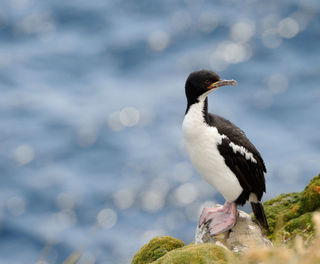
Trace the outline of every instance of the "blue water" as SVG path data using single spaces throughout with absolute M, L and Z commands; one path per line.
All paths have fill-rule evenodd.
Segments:
M 169 235 L 181 238 L 188 244 L 192 241 L 199 212 L 203 206 L 222 201 L 222 197 L 202 180 L 190 165 L 184 149 L 181 127 L 185 109 L 184 82 L 190 72 L 197 69 L 206 68 L 216 71 L 224 78 L 238 80 L 239 86 L 219 89 L 209 97 L 210 111 L 225 116 L 242 128 L 264 157 L 268 170 L 266 199 L 281 193 L 301 190 L 309 180 L 319 172 L 320 158 L 320 30 L 320 3 L 316 1 L 172 1 L 78 1 L 0 0 L 0 176 L 0 263 L 60 263 L 77 250 L 83 253 L 78 263 L 128 263 L 136 251 L 147 241 L 157 235 Z

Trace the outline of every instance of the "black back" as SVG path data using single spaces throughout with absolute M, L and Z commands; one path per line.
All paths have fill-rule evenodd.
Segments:
M 266 189 L 265 184 L 264 172 L 266 172 L 266 168 L 263 160 L 260 154 L 253 144 L 248 139 L 243 131 L 228 120 L 222 117 L 208 113 L 206 116 L 206 122 L 211 126 L 215 126 L 220 134 L 225 134 L 227 138 L 222 139 L 222 143 L 218 146 L 219 153 L 224 157 L 226 164 L 237 177 L 243 190 L 243 191 L 236 201 L 237 204 L 243 205 L 249 198 L 250 193 L 253 192 L 256 194 L 259 201 L 261 200 L 263 193 Z M 242 146 L 252 154 L 257 163 L 252 162 L 251 160 L 247 160 L 242 154 L 238 152 L 234 153 L 233 149 L 228 145 L 232 142 L 237 145 Z

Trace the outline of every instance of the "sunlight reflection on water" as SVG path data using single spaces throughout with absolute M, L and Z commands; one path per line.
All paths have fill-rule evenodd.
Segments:
M 318 170 L 320 151 L 319 122 L 315 122 L 319 111 L 318 71 L 319 51 L 317 36 L 319 19 L 319 4 L 313 1 L 280 3 L 248 1 L 246 6 L 228 1 L 219 4 L 208 1 L 156 1 L 151 4 L 110 1 L 69 1 L 3 0 L 0 12 L 0 56 L 1 162 L 0 222 L 1 226 L 0 263 L 20 263 L 26 260 L 33 263 L 60 263 L 76 250 L 83 250 L 78 263 L 128 263 L 132 255 L 141 245 L 157 235 L 172 235 L 190 242 L 202 208 L 222 201 L 220 196 L 198 176 L 188 160 L 183 145 L 181 125 L 185 108 L 184 81 L 190 71 L 201 68 L 208 68 L 219 72 L 223 77 L 234 78 L 239 82 L 239 88 L 220 90 L 210 99 L 210 110 L 229 118 L 246 131 L 263 155 L 268 169 L 266 198 L 282 192 L 299 191 Z

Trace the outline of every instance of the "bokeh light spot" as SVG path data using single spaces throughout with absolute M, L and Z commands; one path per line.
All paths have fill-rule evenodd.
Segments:
M 142 207 L 145 211 L 154 212 L 159 210 L 163 208 L 165 200 L 164 193 L 156 191 L 148 191 L 142 193 Z
M 13 152 L 13 156 L 16 162 L 20 165 L 24 165 L 31 162 L 34 158 L 35 154 L 34 148 L 32 146 L 25 144 L 18 146 Z
M 299 31 L 299 26 L 296 20 L 290 17 L 287 17 L 279 22 L 279 25 L 278 30 L 280 35 L 285 38 L 291 38 L 297 35 Z
M 148 43 L 151 49 L 156 51 L 160 51 L 164 50 L 168 46 L 170 39 L 168 33 L 164 31 L 160 30 L 156 31 L 154 31 L 149 35 L 148 39 Z
M 96 141 L 98 137 L 98 132 L 96 128 L 92 126 L 88 125 L 81 127 L 77 130 L 77 137 L 79 145 L 83 147 L 88 147 L 94 144 Z
M 242 62 L 248 59 L 252 56 L 252 50 L 249 44 L 242 44 L 231 42 L 222 42 L 217 48 L 217 53 L 228 63 L 232 63 L 234 64 Z
M 177 188 L 175 192 L 175 196 L 180 205 L 185 206 L 183 205 L 187 205 L 191 203 L 196 199 L 198 195 L 198 191 L 195 185 L 191 183 L 185 183 Z
M 118 111 L 116 112 L 114 112 L 110 114 L 107 120 L 107 122 L 110 128 L 115 131 L 119 131 L 123 129 L 124 127 L 124 126 L 120 120 L 120 112 Z
M 127 189 L 120 189 L 113 195 L 113 199 L 116 206 L 120 209 L 126 209 L 131 207 L 134 201 L 135 193 L 133 190 Z
M 249 21 L 242 21 L 235 23 L 231 28 L 231 32 L 230 32 L 232 39 L 233 39 L 238 42 L 246 42 L 250 40 L 254 34 L 255 32 L 255 25 L 253 22 Z
M 105 208 L 99 212 L 97 217 L 97 221 L 99 225 L 105 228 L 111 228 L 116 224 L 117 220 L 117 215 L 115 211 L 109 208 Z
M 288 88 L 288 80 L 284 75 L 278 74 L 272 74 L 268 79 L 268 88 L 272 93 L 279 94 L 285 92 Z
M 132 107 L 127 107 L 123 109 L 122 109 L 120 113 L 120 122 L 121 122 L 123 126 L 131 127 L 137 125 L 140 119 L 140 114 L 138 110 L 136 108 Z

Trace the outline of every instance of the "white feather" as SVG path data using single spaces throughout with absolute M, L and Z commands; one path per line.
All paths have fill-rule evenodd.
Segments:
M 249 201 L 251 202 L 258 203 L 259 202 L 256 194 L 251 192 L 249 196 Z
M 231 142 L 230 142 L 229 146 L 232 148 L 234 153 L 238 152 L 242 155 L 248 160 L 250 160 L 254 163 L 257 163 L 256 159 L 254 158 L 252 153 L 247 150 L 247 149 L 242 146 L 236 145 L 235 143 Z
M 192 163 L 199 173 L 208 183 L 216 188 L 224 197 L 229 202 L 234 202 L 239 196 L 243 190 L 236 176 L 225 163 L 223 156 L 221 156 L 218 150 L 218 144 L 222 144 L 222 139 L 227 136 L 219 134 L 217 128 L 207 125 L 204 120 L 203 114 L 204 98 L 199 98 L 201 102 L 191 105 L 183 121 L 183 130 L 186 148 Z

